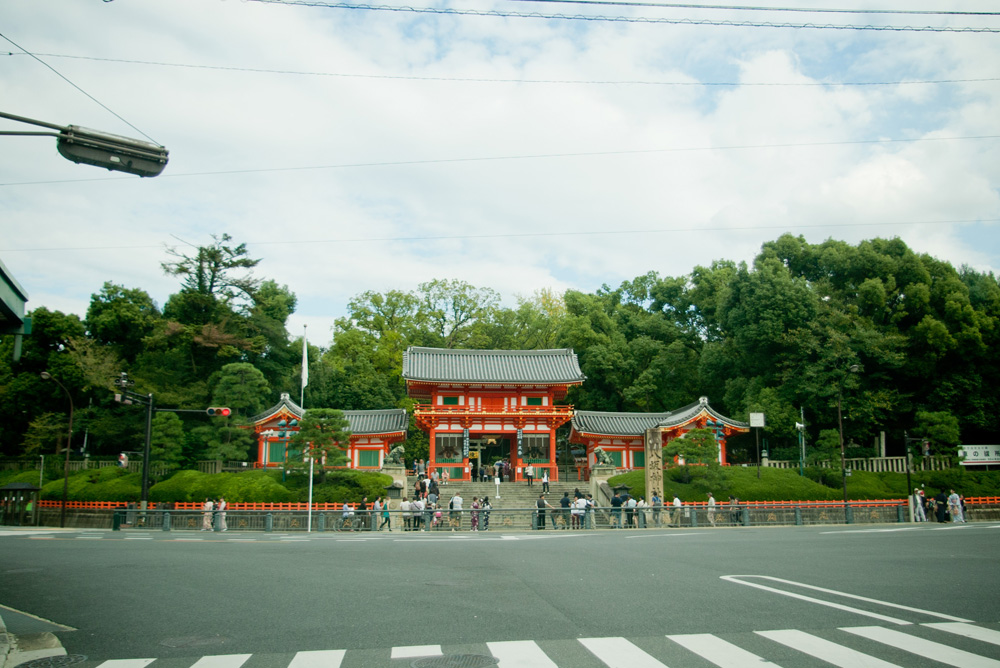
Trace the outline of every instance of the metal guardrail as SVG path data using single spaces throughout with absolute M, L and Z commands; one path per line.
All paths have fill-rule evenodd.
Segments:
M 712 528 L 768 526 L 902 523 L 908 520 L 906 504 L 880 505 L 845 504 L 790 504 L 782 507 L 722 506 L 715 508 L 684 506 L 678 509 L 666 507 L 658 511 L 652 508 L 631 510 L 602 507 L 578 514 L 560 508 L 548 509 L 543 514 L 532 508 L 451 511 L 445 508 L 418 512 L 392 510 L 387 515 L 358 511 L 346 514 L 340 511 L 319 511 L 309 514 L 305 511 L 228 511 L 224 513 L 181 510 L 113 510 L 112 528 L 116 530 L 138 529 L 172 531 L 238 531 L 291 532 L 310 530 L 320 532 L 342 531 L 361 532 L 381 530 L 431 532 L 472 531 L 591 530 L 637 530 L 663 528 Z M 967 509 L 970 521 L 1000 521 L 1000 506 Z

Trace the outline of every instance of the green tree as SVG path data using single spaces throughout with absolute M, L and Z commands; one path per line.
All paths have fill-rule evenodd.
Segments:
M 719 446 L 714 433 L 711 429 L 702 428 L 690 429 L 684 435 L 670 441 L 663 448 L 664 461 L 669 462 L 677 458 L 682 461 L 683 476 L 682 480 L 685 484 L 690 483 L 692 478 L 690 468 L 691 464 L 718 465 L 719 451 Z
M 242 362 L 228 364 L 222 367 L 212 396 L 212 404 L 226 406 L 245 417 L 250 417 L 258 413 L 264 408 L 270 389 L 263 373 L 251 364 Z
M 161 316 L 156 305 L 148 293 L 140 289 L 130 289 L 106 281 L 99 293 L 93 293 L 84 323 L 91 338 L 99 344 L 112 347 L 119 356 L 128 363 L 132 363 L 145 347 L 144 339 L 152 334 Z
M 172 471 L 180 467 L 183 457 L 183 449 L 185 438 L 183 423 L 177 414 L 170 412 L 158 412 L 153 416 L 151 439 L 151 460 L 163 464 L 165 468 Z
M 319 465 L 321 482 L 326 481 L 326 467 L 330 467 L 343 465 L 347 459 L 345 451 L 349 441 L 350 434 L 348 422 L 340 410 L 332 409 L 309 409 L 299 423 L 299 429 L 290 440 L 290 452 L 293 447 L 301 455 L 304 461 L 295 465 L 307 467 L 310 458 Z M 289 455 L 289 463 L 295 459 Z
M 941 455 L 954 455 L 957 447 L 960 443 L 960 429 L 958 419 L 948 411 L 917 411 L 916 416 L 916 423 L 915 434 L 931 442 L 931 453 Z

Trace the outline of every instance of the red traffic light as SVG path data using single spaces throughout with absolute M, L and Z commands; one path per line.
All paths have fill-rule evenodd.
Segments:
M 231 409 L 228 407 L 210 407 L 206 409 L 206 413 L 208 416 L 219 417 L 228 417 L 231 413 Z

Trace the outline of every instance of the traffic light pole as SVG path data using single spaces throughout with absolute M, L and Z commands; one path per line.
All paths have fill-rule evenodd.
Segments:
M 135 383 L 129 379 L 124 371 L 113 383 L 122 389 L 121 393 L 116 395 L 116 399 L 124 403 L 137 403 L 147 407 L 147 417 L 143 457 L 140 510 L 146 510 L 148 505 L 151 449 L 152 423 L 153 413 L 158 412 L 185 413 L 197 413 L 211 415 L 226 416 L 230 415 L 230 409 L 226 407 L 203 409 L 184 409 L 156 408 L 153 393 L 142 395 L 126 389 Z

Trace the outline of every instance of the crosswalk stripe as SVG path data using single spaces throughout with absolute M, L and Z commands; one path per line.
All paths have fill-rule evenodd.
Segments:
M 966 623 L 928 623 L 922 625 L 958 635 L 968 638 L 978 640 L 996 645 L 1000 645 L 1000 631 L 993 630 L 967 624 Z
M 820 659 L 841 668 L 900 668 L 897 664 L 893 664 L 816 636 L 797 630 L 778 630 L 774 631 L 758 631 L 754 633 L 801 652 Z
M 301 651 L 297 653 L 289 664 L 288 668 L 339 668 L 346 654 L 346 650 L 320 650 L 316 651 Z
M 749 665 L 766 667 L 779 668 L 776 664 L 770 662 L 727 641 L 710 634 L 685 634 L 683 635 L 667 635 L 669 639 L 681 645 L 721 668 L 744 668 Z
M 905 633 L 886 628 L 868 626 L 870 627 L 848 627 L 841 630 L 943 663 L 961 668 L 1000 668 L 1000 661 L 985 657 Z
M 443 653 L 440 645 L 422 645 L 416 646 L 393 647 L 391 654 L 392 659 L 440 656 L 444 654 Z
M 143 668 L 156 660 L 154 659 L 125 659 L 121 660 L 109 660 L 105 661 L 98 666 L 98 668 Z
M 498 667 L 503 668 L 559 668 L 541 649 L 534 641 L 504 641 L 502 642 L 490 642 L 486 644 L 493 656 L 499 660 Z
M 624 638 L 618 637 L 609 637 L 607 638 L 579 638 L 579 642 L 610 668 L 666 668 L 666 666 L 635 645 Z
M 220 655 L 204 656 L 194 663 L 191 668 L 238 668 L 250 658 L 252 654 L 234 654 L 230 655 Z

